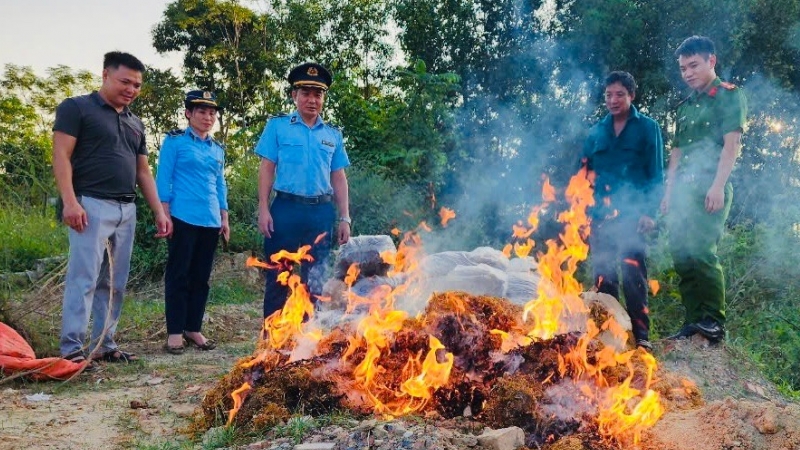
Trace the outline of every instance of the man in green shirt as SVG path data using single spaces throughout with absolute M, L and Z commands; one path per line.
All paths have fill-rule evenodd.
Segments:
M 699 333 L 714 343 L 725 338 L 725 286 L 723 272 L 717 256 L 717 246 L 730 210 L 733 192 L 731 184 L 728 180 L 741 148 L 741 136 L 745 128 L 746 112 L 746 99 L 741 89 L 718 78 L 715 71 L 717 59 L 713 42 L 707 37 L 693 36 L 686 39 L 675 52 L 683 79 L 694 92 L 678 106 L 674 146 L 671 150 L 667 176 L 667 186 L 661 210 L 666 214 L 670 236 L 669 244 L 676 271 L 680 276 L 679 289 L 686 312 L 684 325 L 671 339 L 680 339 Z
M 595 284 L 599 292 L 606 293 L 618 299 L 620 292 L 618 271 L 621 267 L 622 287 L 628 312 L 632 320 L 632 329 L 636 345 L 647 350 L 652 349 L 649 339 L 649 322 L 647 296 L 646 244 L 644 236 L 655 228 L 654 221 L 662 195 L 663 179 L 663 141 L 660 127 L 654 120 L 638 111 L 631 103 L 635 97 L 636 82 L 629 73 L 619 71 L 609 74 L 605 81 L 605 103 L 609 113 L 593 127 L 584 145 L 583 159 L 595 177 L 595 205 L 592 209 L 592 227 L 590 237 L 591 259 Z

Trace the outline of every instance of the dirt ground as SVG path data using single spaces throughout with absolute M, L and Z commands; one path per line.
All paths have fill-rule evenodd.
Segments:
M 106 449 L 153 448 L 184 438 L 181 432 L 200 403 L 205 393 L 233 366 L 237 359 L 251 353 L 260 325 L 256 318 L 261 304 L 256 300 L 250 305 L 229 305 L 216 309 L 211 317 L 218 331 L 214 336 L 221 344 L 215 351 L 207 352 L 191 349 L 181 356 L 166 355 L 161 349 L 162 342 L 157 332 L 151 341 L 128 343 L 144 360 L 127 366 L 106 364 L 96 373 L 82 375 L 69 383 L 30 383 L 14 382 L 0 384 L 0 449 L 70 449 L 83 448 Z M 800 450 L 800 405 L 783 398 L 776 388 L 759 376 L 758 371 L 725 346 L 710 346 L 701 339 L 675 342 L 658 341 L 654 352 L 661 365 L 660 375 L 689 380 L 698 386 L 702 394 L 702 401 L 694 403 L 678 400 L 666 402 L 667 411 L 655 427 L 646 434 L 639 448 L 643 450 L 681 450 L 692 449 L 715 450 Z M 261 441 L 258 448 L 275 448 L 267 441 Z M 437 446 L 434 442 L 429 448 L 451 448 L 452 444 Z M 319 441 L 321 437 L 312 434 L 308 438 Z

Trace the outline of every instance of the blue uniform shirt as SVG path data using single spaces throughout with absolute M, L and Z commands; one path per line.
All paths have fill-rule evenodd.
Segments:
M 324 123 L 319 116 L 313 127 L 307 127 L 297 111 L 289 115 L 273 117 L 269 120 L 255 149 L 256 154 L 271 161 L 276 164 L 276 174 L 273 189 L 275 190 L 303 196 L 315 196 L 334 193 L 329 179 L 331 172 L 348 167 L 350 163 L 344 147 L 341 130 Z
M 167 134 L 161 147 L 156 180 L 156 185 L 161 202 L 169 203 L 172 216 L 192 225 L 208 227 L 221 227 L 220 210 L 227 210 L 227 188 L 224 176 L 224 149 L 209 136 L 205 140 L 197 136 L 189 126 L 185 131 L 176 130 Z

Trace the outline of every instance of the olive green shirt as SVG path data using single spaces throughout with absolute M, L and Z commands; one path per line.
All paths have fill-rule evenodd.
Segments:
M 715 175 L 724 139 L 725 134 L 736 131 L 744 132 L 747 110 L 746 99 L 742 90 L 733 84 L 723 82 L 717 77 L 712 83 L 711 88 L 705 92 L 695 92 L 680 104 L 677 111 L 677 123 L 675 135 L 675 146 L 683 152 L 679 168 L 682 172 Z

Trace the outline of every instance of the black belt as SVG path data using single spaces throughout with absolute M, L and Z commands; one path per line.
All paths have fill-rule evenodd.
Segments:
M 131 203 L 135 202 L 136 198 L 136 194 L 129 194 L 127 195 L 113 196 L 109 197 L 105 197 L 102 199 L 107 200 L 111 200 L 116 201 L 122 203 Z
M 331 202 L 333 197 L 332 195 L 327 194 L 316 196 L 302 196 L 280 191 L 276 191 L 276 198 L 280 198 L 303 204 L 307 204 L 310 205 L 327 203 Z

